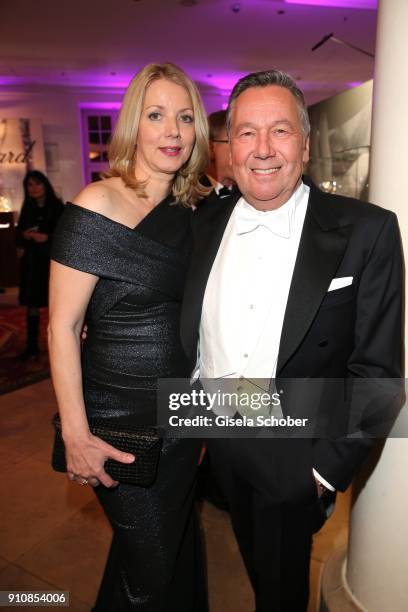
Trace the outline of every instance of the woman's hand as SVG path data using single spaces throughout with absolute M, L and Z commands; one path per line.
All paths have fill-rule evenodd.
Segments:
M 68 476 L 71 481 L 75 481 L 81 484 L 90 484 L 95 487 L 100 483 L 109 488 L 117 486 L 119 483 L 111 478 L 104 470 L 104 463 L 109 458 L 127 464 L 131 463 L 135 460 L 135 456 L 129 453 L 123 452 L 115 448 L 96 436 L 89 433 L 83 438 L 69 441 L 64 439 L 66 450 Z

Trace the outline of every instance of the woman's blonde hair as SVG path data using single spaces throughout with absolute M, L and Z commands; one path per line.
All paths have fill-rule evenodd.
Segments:
M 126 92 L 109 148 L 109 161 L 110 169 L 104 176 L 109 177 L 121 177 L 126 186 L 134 189 L 139 197 L 147 197 L 145 190 L 146 182 L 137 180 L 134 175 L 136 143 L 140 119 L 147 87 L 154 81 L 161 79 L 165 79 L 183 87 L 188 93 L 191 99 L 194 115 L 195 137 L 195 143 L 189 158 L 176 174 L 172 188 L 172 194 L 176 200 L 185 206 L 194 205 L 198 199 L 207 195 L 209 190 L 199 182 L 199 178 L 203 175 L 208 165 L 209 158 L 208 147 L 208 127 L 206 115 L 196 84 L 175 64 L 167 63 L 165 64 L 149 64 L 134 76 Z

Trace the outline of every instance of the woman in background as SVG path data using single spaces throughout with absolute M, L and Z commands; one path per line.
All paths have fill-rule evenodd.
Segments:
M 28 172 L 23 180 L 24 194 L 24 199 L 17 228 L 17 245 L 22 251 L 20 263 L 20 280 L 19 301 L 21 305 L 27 306 L 27 339 L 25 351 L 20 355 L 20 359 L 38 358 L 39 351 L 40 308 L 48 306 L 48 288 L 51 238 L 63 209 L 63 203 L 56 195 L 52 186 L 48 179 L 42 172 L 34 170 Z
M 195 612 L 207 610 L 201 552 L 193 508 L 194 485 L 201 447 L 199 440 L 164 439 L 155 483 L 149 488 L 117 483 L 104 471 L 104 462 L 109 457 L 125 463 L 133 462 L 135 456 L 119 451 L 89 432 L 88 418 L 114 418 L 124 425 L 156 425 L 156 391 L 158 378 L 189 376 L 188 364 L 180 342 L 179 322 L 181 302 L 191 247 L 190 224 L 191 207 L 208 191 L 199 182 L 208 160 L 208 136 L 205 112 L 194 84 L 177 66 L 150 64 L 136 75 L 127 89 L 110 148 L 110 172 L 106 179 L 88 186 L 67 206 L 56 235 L 51 272 L 49 343 L 54 386 L 57 396 L 66 451 L 68 475 L 72 481 L 93 486 L 113 529 L 113 541 L 94 611 Z M 81 360 L 80 333 L 85 320 L 88 328 Z

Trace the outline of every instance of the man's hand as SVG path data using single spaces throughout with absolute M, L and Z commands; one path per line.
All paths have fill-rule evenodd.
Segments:
M 317 492 L 319 499 L 327 490 L 327 489 L 316 477 L 315 479 L 316 486 L 317 490 Z

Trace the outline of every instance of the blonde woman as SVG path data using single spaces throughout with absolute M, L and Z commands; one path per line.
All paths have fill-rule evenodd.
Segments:
M 126 425 L 154 424 L 156 412 L 156 384 L 158 378 L 188 376 L 189 368 L 180 343 L 179 327 L 180 307 L 191 244 L 189 227 L 191 208 L 206 192 L 199 182 L 208 161 L 206 116 L 196 86 L 179 68 L 171 64 L 150 65 L 142 69 L 133 79 L 126 93 L 110 148 L 110 171 L 104 180 L 87 186 L 66 208 L 55 237 L 51 269 L 49 342 L 53 380 L 57 397 L 66 451 L 68 477 L 75 483 L 93 485 L 113 529 L 113 541 L 94 611 L 120 611 L 124 610 L 193 612 L 207 609 L 201 571 L 201 558 L 193 508 L 194 481 L 201 445 L 198 440 L 163 440 L 156 481 L 148 488 L 115 482 L 103 468 L 107 457 L 127 464 L 135 460 L 133 455 L 119 451 L 90 432 L 88 418 L 119 418 Z M 80 331 L 85 320 L 88 327 L 87 338 L 81 356 Z

